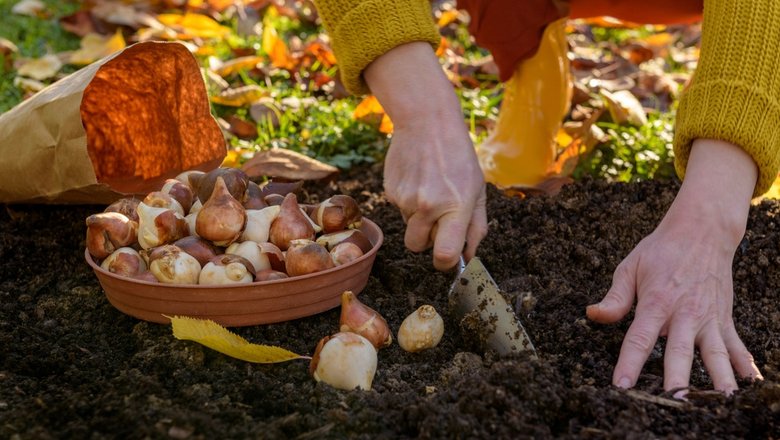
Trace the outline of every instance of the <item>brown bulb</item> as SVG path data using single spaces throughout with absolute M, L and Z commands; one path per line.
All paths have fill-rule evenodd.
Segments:
M 130 220 L 127 216 L 117 212 L 104 212 L 87 217 L 86 222 L 87 229 L 86 240 L 86 244 L 89 251 L 92 256 L 98 259 L 102 259 L 107 257 L 116 250 L 121 247 L 130 246 L 137 242 L 138 223 Z
M 292 241 L 286 253 L 285 261 L 286 265 L 286 271 L 289 276 L 297 276 L 304 275 L 329 269 L 335 266 L 329 253 L 324 247 L 311 240 L 303 239 Z
M 243 207 L 229 192 L 222 177 L 217 177 L 212 195 L 197 214 L 196 223 L 196 229 L 197 235 L 212 242 L 218 246 L 227 246 L 239 238 L 246 222 L 246 214 Z
M 297 202 L 297 197 L 291 193 L 286 196 L 280 207 L 279 213 L 271 224 L 269 235 L 269 240 L 283 251 L 287 250 L 292 240 L 302 239 L 313 240 L 315 236 L 315 232 L 309 220 L 301 210 Z
M 374 346 L 377 349 L 388 346 L 392 343 L 393 338 L 389 327 L 386 321 L 378 312 L 359 301 L 352 291 L 343 291 L 341 299 L 340 331 L 357 333 L 369 340 Z

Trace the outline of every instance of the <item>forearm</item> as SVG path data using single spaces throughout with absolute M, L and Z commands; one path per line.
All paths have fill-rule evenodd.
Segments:
M 430 45 L 422 42 L 412 42 L 395 48 L 378 58 L 367 67 L 364 73 L 365 79 L 372 92 L 379 100 L 397 128 L 401 128 L 418 123 L 428 123 L 432 121 L 457 120 L 462 122 L 462 114 L 459 102 L 451 84 L 445 75 Z
M 738 145 L 750 155 L 758 166 L 759 174 L 753 195 L 758 195 L 766 191 L 774 180 L 780 167 L 780 82 L 776 78 L 780 63 L 780 4 L 775 0 L 705 0 L 702 45 L 700 60 L 691 85 L 682 97 L 676 125 L 675 142 L 676 167 L 679 175 L 687 177 L 688 160 L 692 144 L 697 139 L 719 139 Z

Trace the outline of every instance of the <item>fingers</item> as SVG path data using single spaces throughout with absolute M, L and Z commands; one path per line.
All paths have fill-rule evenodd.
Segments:
M 433 254 L 433 261 L 434 267 L 438 270 L 447 270 L 455 266 L 463 251 L 463 247 L 469 225 L 469 219 L 460 219 L 458 213 L 446 214 L 438 219 L 437 228 L 435 232 Z
M 638 307 L 635 318 L 624 338 L 617 364 L 613 373 L 613 384 L 621 388 L 629 388 L 635 385 L 643 366 L 654 346 L 666 318 L 659 310 L 642 308 Z
M 407 220 L 407 226 L 404 239 L 405 245 L 411 252 L 421 252 L 430 247 L 430 238 L 436 219 L 432 219 L 418 211 L 409 216 Z
M 668 326 L 668 335 L 664 357 L 664 389 L 668 391 L 673 389 L 682 388 L 687 388 L 689 384 L 690 374 L 694 356 L 695 341 L 698 333 L 698 325 L 691 320 L 677 320 Z
M 473 212 L 466 236 L 466 247 L 463 253 L 464 257 L 467 261 L 475 256 L 479 243 L 484 239 L 487 234 L 488 229 L 485 202 L 485 192 L 484 187 Z
M 734 375 L 729 357 L 729 353 L 724 342 L 717 322 L 713 320 L 708 323 L 706 327 L 702 330 L 699 347 L 702 359 L 706 367 L 713 382 L 714 388 L 729 394 L 738 388 Z
M 604 323 L 612 323 L 620 320 L 629 312 L 633 304 L 636 288 L 636 267 L 630 254 L 615 270 L 611 287 L 601 302 L 588 306 L 586 310 L 587 317 L 595 322 Z
M 739 376 L 743 378 L 747 378 L 763 380 L 763 377 L 755 363 L 753 356 L 747 349 L 737 334 L 733 321 L 730 321 L 723 330 L 723 339 L 733 366 Z

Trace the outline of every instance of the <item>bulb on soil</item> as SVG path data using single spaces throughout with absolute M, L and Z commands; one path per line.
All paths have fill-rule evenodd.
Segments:
M 326 337 L 319 341 L 310 365 L 310 371 L 315 380 L 324 382 L 336 388 L 344 390 L 352 390 L 358 388 L 365 390 L 370 390 L 377 366 L 377 352 L 374 346 L 365 338 L 355 333 L 347 332 L 341 332 L 332 336 Z
M 423 305 L 405 319 L 402 323 L 398 331 L 398 342 L 402 349 L 409 352 L 416 352 L 435 347 L 440 341 L 443 335 L 444 329 L 444 323 L 442 318 L 432 306 L 428 305 Z
M 377 349 L 388 346 L 392 343 L 393 338 L 389 327 L 386 321 L 378 312 L 359 301 L 352 291 L 343 291 L 341 299 L 340 331 L 357 333 L 369 340 L 374 346 Z

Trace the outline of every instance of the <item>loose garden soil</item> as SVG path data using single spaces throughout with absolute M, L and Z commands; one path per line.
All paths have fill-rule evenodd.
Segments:
M 458 324 L 447 318 L 445 337 L 437 348 L 417 354 L 404 353 L 396 343 L 379 353 L 379 367 L 371 391 L 339 391 L 310 378 L 306 360 L 263 366 L 230 358 L 192 342 L 174 339 L 170 326 L 144 322 L 121 313 L 110 305 L 84 258 L 85 218 L 103 207 L 9 206 L 0 212 L 0 438 L 366 438 L 590 438 L 619 437 L 780 438 L 780 203 L 768 200 L 752 207 L 747 233 L 734 259 L 735 317 L 738 331 L 767 379 L 759 383 L 740 382 L 741 390 L 728 398 L 714 392 L 700 360 L 693 365 L 692 391 L 687 401 L 675 400 L 662 389 L 663 341 L 657 344 L 634 391 L 619 390 L 610 385 L 612 369 L 630 319 L 615 325 L 597 325 L 585 319 L 585 306 L 598 300 L 608 289 L 615 266 L 659 222 L 679 186 L 675 181 L 614 184 L 588 180 L 567 186 L 555 197 L 507 198 L 490 187 L 488 205 L 490 231 L 478 254 L 510 299 L 540 353 L 537 360 L 521 355 L 505 358 L 481 350 L 460 333 Z M 358 198 L 366 215 L 381 226 L 386 237 L 361 300 L 382 313 L 394 330 L 417 307 L 428 302 L 444 313 L 453 274 L 434 271 L 429 253 L 411 254 L 403 246 L 404 225 L 398 212 L 383 196 L 380 174 L 377 168 L 354 171 L 322 189 L 307 185 L 313 198 L 341 192 Z M 278 345 L 309 356 L 320 338 L 337 330 L 339 308 L 288 323 L 232 329 L 252 342 Z

